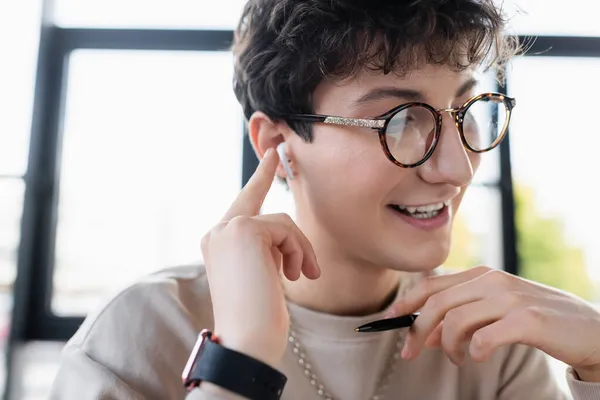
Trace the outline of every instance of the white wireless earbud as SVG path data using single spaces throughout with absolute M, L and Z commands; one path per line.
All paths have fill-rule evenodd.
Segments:
M 290 180 L 294 180 L 294 175 L 290 167 L 288 157 L 286 153 L 287 149 L 287 147 L 285 142 L 281 142 L 277 147 L 277 151 L 279 155 L 279 157 L 283 167 L 287 174 Z

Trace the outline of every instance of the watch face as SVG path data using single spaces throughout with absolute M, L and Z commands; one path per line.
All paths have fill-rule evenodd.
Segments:
M 202 351 L 207 340 L 210 340 L 211 334 L 206 328 L 199 334 L 193 349 L 187 362 L 182 374 L 182 383 L 186 386 L 191 382 L 188 382 L 191 373 L 198 359 L 202 353 Z

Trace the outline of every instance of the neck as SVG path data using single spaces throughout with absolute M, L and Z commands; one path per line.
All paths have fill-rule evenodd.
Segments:
M 336 315 L 357 316 L 372 314 L 382 310 L 390 303 L 397 290 L 399 279 L 399 272 L 387 270 L 380 273 L 364 273 L 351 266 L 332 263 L 324 263 L 321 260 L 322 275 L 316 282 L 303 278 L 294 282 L 284 280 L 284 285 L 287 297 L 290 301 L 303 307 L 322 312 Z
M 369 265 L 339 256 L 344 252 L 337 250 L 320 235 L 314 234 L 308 230 L 301 228 L 313 246 L 322 273 L 320 278 L 316 280 L 310 280 L 304 277 L 294 282 L 283 280 L 287 298 L 292 302 L 306 308 L 335 315 L 350 316 L 358 316 L 371 314 L 382 310 L 394 299 L 399 283 L 408 274 L 386 268 Z

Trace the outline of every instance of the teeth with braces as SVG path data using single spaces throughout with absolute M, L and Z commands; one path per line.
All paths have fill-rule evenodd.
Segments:
M 412 214 L 411 212 L 411 216 L 416 219 L 425 219 L 432 218 L 436 216 L 441 212 L 439 211 L 431 211 L 433 212 L 425 213 L 418 213 Z
M 409 213 L 413 218 L 420 219 L 425 219 L 432 218 L 438 215 L 443 208 L 449 206 L 450 201 L 443 202 L 427 205 L 415 207 L 401 206 L 396 206 L 399 210 L 403 210 Z

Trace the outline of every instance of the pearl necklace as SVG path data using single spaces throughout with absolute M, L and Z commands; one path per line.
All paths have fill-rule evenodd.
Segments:
M 290 330 L 288 338 L 290 344 L 293 346 L 292 351 L 297 357 L 299 365 L 304 369 L 304 375 L 310 380 L 310 384 L 315 388 L 318 395 L 325 400 L 334 400 L 333 396 L 326 389 L 322 381 L 314 372 L 305 351 L 300 343 L 296 332 L 290 319 Z M 397 367 L 397 361 L 400 357 L 401 349 L 404 343 L 405 334 L 405 330 L 400 330 L 397 339 L 394 350 L 388 359 L 376 392 L 369 400 L 382 400 L 388 388 L 391 378 Z

